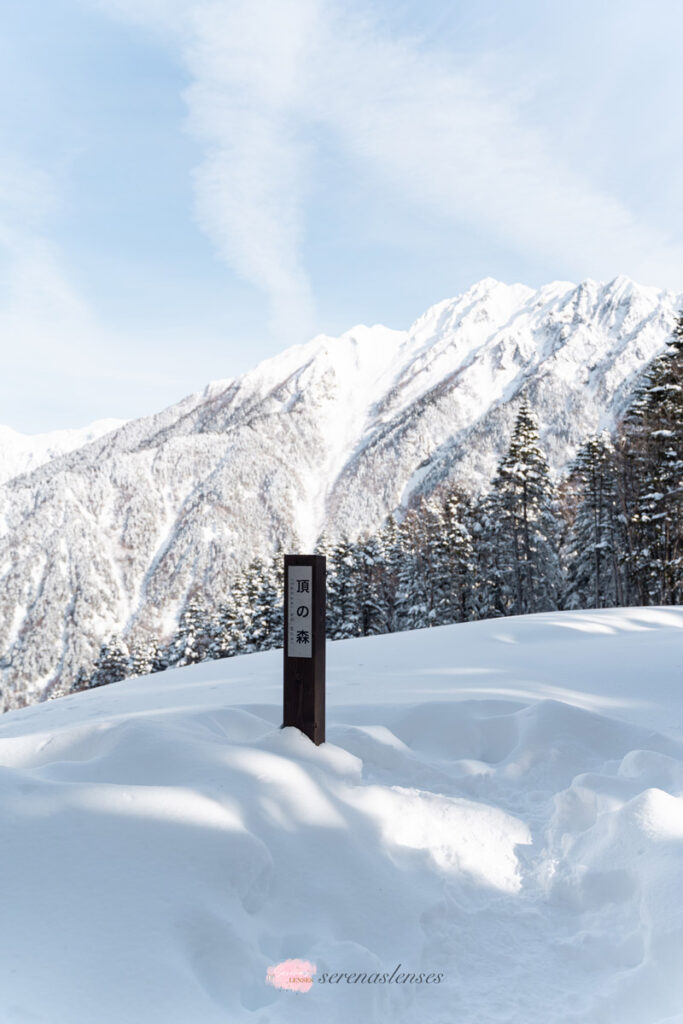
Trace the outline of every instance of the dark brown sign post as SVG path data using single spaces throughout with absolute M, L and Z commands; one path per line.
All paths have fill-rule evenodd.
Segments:
M 284 555 L 284 671 L 283 726 L 293 726 L 304 732 L 317 746 L 325 741 L 325 628 L 326 606 L 326 559 L 320 555 Z

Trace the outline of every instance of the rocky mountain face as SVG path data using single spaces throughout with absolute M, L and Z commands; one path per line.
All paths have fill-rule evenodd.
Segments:
M 613 427 L 640 372 L 665 344 L 683 297 L 618 278 L 608 284 L 555 282 L 538 290 L 484 280 L 459 297 L 434 305 L 406 331 L 358 326 L 338 338 L 320 336 L 267 361 L 239 379 L 216 382 L 157 415 L 131 421 L 0 486 L 0 646 L 5 706 L 41 698 L 59 678 L 70 678 L 97 654 L 102 638 L 114 631 L 165 636 L 171 631 L 189 593 L 199 588 L 211 599 L 222 599 L 236 570 L 255 556 L 277 550 L 310 550 L 320 533 L 356 535 L 378 526 L 388 514 L 448 480 L 476 490 L 486 487 L 506 447 L 522 393 L 530 399 L 553 472 L 560 473 L 589 433 Z

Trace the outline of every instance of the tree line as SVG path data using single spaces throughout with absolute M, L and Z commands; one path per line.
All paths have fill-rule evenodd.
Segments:
M 406 512 L 400 521 L 390 515 L 379 532 L 357 540 L 320 538 L 317 550 L 327 557 L 327 636 L 334 640 L 496 617 L 554 610 L 683 603 L 683 314 L 678 316 L 669 345 L 644 374 L 614 436 L 605 433 L 586 439 L 562 483 L 554 485 L 539 440 L 538 426 L 526 399 L 521 404 L 508 448 L 500 463 L 488 493 L 475 497 L 453 487 L 436 492 Z M 113 636 L 103 644 L 94 667 L 82 668 L 68 692 L 178 666 L 283 646 L 282 556 L 267 561 L 255 560 L 234 580 L 226 602 L 209 608 L 198 591 L 188 599 L 174 635 L 165 643 L 151 637 L 127 644 L 123 637 Z

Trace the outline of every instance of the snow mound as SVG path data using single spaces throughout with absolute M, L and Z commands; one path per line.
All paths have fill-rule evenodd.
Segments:
M 5 715 L 0 723 L 1 902 L 0 1019 L 4 1022 L 216 1024 L 228 1021 L 402 1021 L 529 1024 L 663 1024 L 683 1013 L 683 879 L 683 609 L 625 609 L 539 615 L 329 644 L 327 743 L 318 748 L 294 729 L 280 729 L 281 654 L 268 652 L 130 681 Z M 265 982 L 268 970 L 289 959 L 316 966 L 313 983 L 288 992 Z M 396 969 L 433 981 L 404 981 Z

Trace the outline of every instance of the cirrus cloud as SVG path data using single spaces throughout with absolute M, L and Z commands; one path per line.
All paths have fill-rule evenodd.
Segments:
M 644 282 L 673 287 L 683 278 L 683 245 L 640 219 L 626 205 L 571 167 L 496 81 L 415 39 L 399 38 L 349 4 L 317 0 L 94 0 L 99 7 L 162 32 L 175 48 L 190 80 L 185 92 L 188 128 L 205 151 L 194 175 L 197 220 L 226 264 L 267 296 L 275 329 L 287 340 L 300 340 L 315 324 L 310 272 L 303 259 L 308 193 L 315 168 L 315 137 L 323 130 L 336 140 L 351 176 L 372 180 L 378 190 L 389 190 L 408 205 L 429 208 L 457 238 L 458 226 L 466 226 L 549 266 L 548 276 L 610 278 L 622 272 Z

